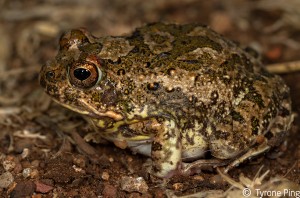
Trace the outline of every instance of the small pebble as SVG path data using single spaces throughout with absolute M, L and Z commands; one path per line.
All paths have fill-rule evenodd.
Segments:
M 183 189 L 184 185 L 181 183 L 174 183 L 173 185 L 173 189 L 177 191 L 179 191 Z
M 79 155 L 77 156 L 73 159 L 73 163 L 77 166 L 81 168 L 84 168 L 86 165 L 86 159 L 82 156 Z
M 14 179 L 13 175 L 9 172 L 4 172 L 4 173 L 0 175 L 0 188 L 7 188 L 14 180 Z
M 112 198 L 117 197 L 117 189 L 113 186 L 109 184 L 106 184 L 105 182 L 104 187 L 104 188 L 102 192 L 103 196 L 103 197 Z
M 121 189 L 128 192 L 136 192 L 145 193 L 147 192 L 149 187 L 148 186 L 143 177 L 139 177 L 135 178 L 126 176 L 121 178 Z
M 266 55 L 268 59 L 275 61 L 279 59 L 282 55 L 283 51 L 281 46 L 275 46 L 272 48 L 268 51 L 267 51 L 265 55 Z
M 130 156 L 128 156 L 127 159 L 128 163 L 131 163 L 133 160 L 134 159 Z
M 21 158 L 24 159 L 29 156 L 29 149 L 28 148 L 24 148 L 21 154 Z
M 36 192 L 47 193 L 53 190 L 55 188 L 49 185 L 47 185 L 39 181 L 37 181 L 35 182 L 36 188 L 35 192 L 36 190 Z
M 7 171 L 10 171 L 14 169 L 16 165 L 16 163 L 12 160 L 4 160 L 2 164 L 4 169 Z
M 36 169 L 32 169 L 32 171 L 30 175 L 30 178 L 37 178 L 39 174 L 39 171 Z
M 32 171 L 32 169 L 30 168 L 25 168 L 24 170 L 23 168 L 22 174 L 24 178 L 25 178 L 29 177 Z
M 101 176 L 102 179 L 107 181 L 108 179 L 109 181 L 109 173 L 107 172 L 103 172 Z
M 110 157 L 109 156 L 109 160 L 111 163 L 114 162 L 114 158 Z
M 82 168 L 78 167 L 75 165 L 72 166 L 75 171 L 75 172 L 80 173 L 84 173 L 85 172 Z
M 20 162 L 17 162 L 15 168 L 13 169 L 13 173 L 18 174 L 22 172 L 23 168 Z
M 38 168 L 40 163 L 40 161 L 38 160 L 34 160 L 31 162 L 31 166 L 34 168 Z
M 212 176 L 209 180 L 209 182 L 212 184 L 222 185 L 226 184 L 225 180 L 220 176 L 222 175 L 216 175 Z
M 33 194 L 35 190 L 35 184 L 31 181 L 24 181 L 17 183 L 17 184 L 13 190 L 10 194 L 10 197 L 31 197 Z

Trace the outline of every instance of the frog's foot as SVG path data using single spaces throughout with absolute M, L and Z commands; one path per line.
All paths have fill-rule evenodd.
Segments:
M 179 170 L 181 175 L 183 175 L 187 176 L 200 173 L 203 170 L 207 170 L 213 168 L 215 168 L 221 166 L 225 166 L 229 164 L 232 160 L 216 159 L 200 159 L 202 160 L 197 160 L 193 162 L 189 163 L 188 163 L 183 162 L 181 165 L 180 170 Z
M 181 162 L 181 150 L 180 132 L 176 125 L 175 121 L 171 119 L 167 119 L 161 118 L 165 120 L 160 121 L 160 125 L 157 126 L 157 133 L 152 143 L 151 153 L 152 163 L 152 169 L 151 173 L 158 177 L 165 178 L 172 177 L 175 173 L 178 167 Z
M 199 160 L 189 163 L 182 163 L 180 169 L 180 174 L 185 175 L 191 175 L 196 174 L 201 172 L 201 170 L 207 170 L 211 168 L 214 168 L 222 166 L 226 166 L 225 170 L 224 168 L 224 173 L 226 173 L 233 168 L 237 166 L 241 163 L 245 161 L 263 153 L 264 153 L 272 147 L 267 144 L 268 143 L 264 143 L 258 146 L 259 147 L 252 148 L 242 155 L 236 159 L 235 160 L 227 159 L 203 159 Z
M 242 155 L 233 161 L 225 168 L 224 173 L 226 173 L 233 168 L 238 166 L 241 163 L 247 160 L 266 152 L 267 151 L 272 147 L 266 143 L 268 142 L 264 142 L 257 147 L 249 149 L 246 153 Z

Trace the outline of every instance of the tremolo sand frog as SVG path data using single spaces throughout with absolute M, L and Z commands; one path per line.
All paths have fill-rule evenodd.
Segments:
M 96 133 L 88 134 L 86 138 L 97 140 L 100 137 L 113 142 L 118 146 L 124 148 L 129 147 L 132 151 L 152 157 L 152 173 L 159 177 L 170 177 L 177 171 L 185 171 L 190 162 L 199 166 L 207 164 L 211 164 L 216 166 L 228 163 L 225 172 L 251 157 L 265 152 L 271 148 L 280 144 L 284 139 L 293 119 L 290 100 L 289 89 L 280 77 L 269 73 L 264 69 L 260 61 L 249 51 L 241 49 L 238 45 L 224 38 L 207 27 L 198 25 L 180 25 L 156 23 L 139 28 L 130 35 L 115 37 L 110 36 L 97 38 L 82 29 L 71 30 L 63 35 L 60 40 L 60 48 L 56 58 L 42 67 L 40 75 L 40 84 L 55 101 L 64 106 L 87 117 L 96 129 Z

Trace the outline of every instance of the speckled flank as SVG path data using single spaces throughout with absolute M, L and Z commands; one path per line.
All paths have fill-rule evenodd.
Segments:
M 60 40 L 60 51 L 54 60 L 43 66 L 40 75 L 40 83 L 49 95 L 62 105 L 91 118 L 91 123 L 95 126 L 96 132 L 88 135 L 89 139 L 97 140 L 101 137 L 114 142 L 118 146 L 122 148 L 128 147 L 134 151 L 151 156 L 153 163 L 152 173 L 160 177 L 169 177 L 173 175 L 183 161 L 190 161 L 205 158 L 208 151 L 217 159 L 230 159 L 234 161 L 230 167 L 243 161 L 247 158 L 265 151 L 270 147 L 279 145 L 290 127 L 293 117 L 291 113 L 291 103 L 289 95 L 289 89 L 280 77 L 267 73 L 262 66 L 261 62 L 232 42 L 224 38 L 207 27 L 193 24 L 181 25 L 154 23 L 137 29 L 132 35 L 125 37 L 107 37 L 97 38 L 84 30 L 72 30 L 64 34 Z M 257 146 L 257 137 L 265 137 L 264 144 L 261 149 L 251 150 Z M 240 155 L 247 152 L 247 156 Z

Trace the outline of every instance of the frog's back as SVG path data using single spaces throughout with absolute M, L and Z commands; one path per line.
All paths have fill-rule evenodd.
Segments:
M 104 47 L 99 56 L 107 61 L 107 66 L 111 72 L 112 81 L 117 81 L 119 86 L 119 90 L 125 101 L 129 100 L 138 105 L 153 104 L 158 104 L 159 107 L 169 109 L 183 106 L 190 108 L 199 107 L 202 112 L 208 108 L 213 108 L 220 109 L 220 104 L 223 108 L 230 108 L 233 95 L 233 84 L 237 82 L 239 75 L 249 75 L 245 73 L 259 73 L 262 69 L 259 61 L 246 52 L 241 49 L 232 42 L 224 38 L 207 27 L 198 25 L 177 25 L 171 24 L 155 23 L 136 30 L 131 36 L 125 37 L 107 37 L 100 40 Z M 112 54 L 108 48 L 114 49 Z M 116 49 L 118 45 L 119 50 Z
M 227 137 L 227 141 L 235 141 L 236 135 L 233 133 L 240 133 L 241 137 L 240 144 L 248 145 L 258 135 L 265 133 L 271 123 L 282 110 L 291 115 L 288 87 L 284 85 L 282 79 L 265 71 L 260 61 L 234 43 L 226 39 L 207 27 L 198 25 L 180 25 L 155 23 L 136 30 L 131 36 L 114 38 L 124 43 L 123 48 L 120 52 L 127 51 L 126 55 L 116 54 L 107 63 L 112 72 L 116 74 L 113 78 L 118 81 L 118 87 L 124 100 L 136 107 L 148 107 L 148 115 L 162 113 L 174 115 L 183 128 L 195 128 L 195 122 L 201 123 L 203 131 L 207 132 L 206 136 L 210 136 L 212 142 Z M 108 46 L 113 46 L 110 42 Z

